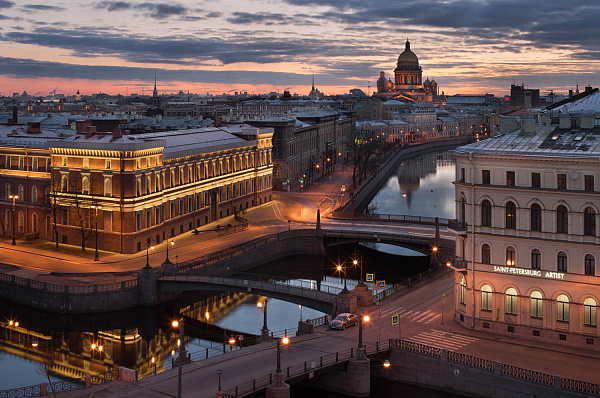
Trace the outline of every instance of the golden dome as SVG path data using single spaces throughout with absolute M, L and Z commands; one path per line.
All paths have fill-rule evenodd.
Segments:
M 407 39 L 405 46 L 405 50 L 399 55 L 397 63 L 399 70 L 402 66 L 406 67 L 408 66 L 411 67 L 418 67 L 419 62 L 417 57 L 415 53 L 410 50 L 410 43 Z

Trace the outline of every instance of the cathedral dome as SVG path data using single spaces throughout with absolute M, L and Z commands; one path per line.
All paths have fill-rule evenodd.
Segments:
M 411 51 L 410 47 L 410 43 L 407 39 L 405 46 L 405 50 L 399 55 L 397 63 L 398 69 L 419 69 L 419 63 L 418 58 L 415 53 Z

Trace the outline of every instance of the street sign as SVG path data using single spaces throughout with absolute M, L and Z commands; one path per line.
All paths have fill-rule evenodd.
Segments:
M 446 301 L 446 294 L 443 294 L 442 297 L 442 303 L 445 303 Z
M 377 282 L 378 288 L 380 289 L 384 289 L 385 287 L 385 280 L 380 280 L 378 281 Z
M 399 315 L 393 315 L 392 318 L 392 325 L 395 325 L 399 323 Z
M 369 282 L 373 282 L 374 280 L 374 274 L 367 273 L 366 276 L 366 281 Z

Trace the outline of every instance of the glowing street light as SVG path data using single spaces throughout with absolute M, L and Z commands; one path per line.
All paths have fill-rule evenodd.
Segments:
M 263 327 L 261 330 L 261 339 L 265 341 L 270 339 L 269 338 L 269 330 L 267 324 L 267 306 L 268 300 L 269 299 L 265 298 L 264 302 L 259 301 L 258 303 L 257 301 L 257 306 L 259 309 L 263 309 L 264 314 L 264 318 Z
M 19 195 L 9 195 L 9 199 L 12 199 L 13 203 L 12 214 L 12 245 L 16 245 L 15 230 L 15 213 L 16 205 L 15 201 L 19 199 Z
M 181 398 L 182 380 L 182 365 L 184 360 L 184 356 L 185 350 L 183 342 L 184 338 L 184 318 L 181 318 L 179 321 L 175 320 L 172 321 L 172 326 L 175 328 L 179 327 L 179 339 L 178 344 L 179 348 L 178 365 L 178 387 L 177 398 Z

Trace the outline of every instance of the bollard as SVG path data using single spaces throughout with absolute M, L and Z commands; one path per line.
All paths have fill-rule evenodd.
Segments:
M 339 358 L 339 354 L 340 353 L 336 352 L 336 364 L 338 362 Z
M 206 358 L 207 360 L 209 356 L 208 349 L 209 348 L 206 348 Z

